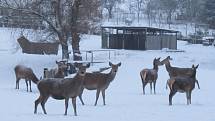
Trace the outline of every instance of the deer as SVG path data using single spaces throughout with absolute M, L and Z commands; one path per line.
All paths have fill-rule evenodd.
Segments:
M 29 91 L 28 88 L 28 82 L 30 87 L 30 92 L 32 92 L 31 85 L 31 81 L 33 81 L 33 83 L 37 84 L 37 83 L 39 80 L 34 73 L 32 69 L 23 65 L 16 65 L 14 69 L 16 78 L 16 85 L 15 89 L 19 89 L 19 83 L 20 79 L 25 79 L 27 89 L 27 93 Z
M 186 76 L 181 76 L 171 77 L 168 81 L 172 83 L 168 83 L 169 89 L 170 87 L 169 101 L 169 105 L 172 105 L 172 99 L 174 95 L 178 92 L 182 93 L 186 93 L 187 103 L 187 105 L 191 104 L 191 95 L 192 91 L 195 87 L 195 82 L 197 81 L 196 76 L 196 69 L 197 69 L 199 65 L 195 66 L 193 64 L 192 69 L 193 69 L 192 73 L 190 77 Z
M 76 68 L 75 67 L 74 63 L 67 63 L 67 64 L 69 68 L 68 70 L 68 74 L 73 74 L 77 72 Z
M 147 69 L 147 68 L 140 71 L 140 75 L 142 82 L 143 94 L 145 94 L 145 85 L 146 87 L 147 83 L 150 83 L 150 91 L 152 95 L 152 84 L 153 82 L 154 94 L 156 94 L 156 90 L 155 89 L 156 83 L 158 76 L 158 68 L 159 70 L 158 66 L 160 66 L 164 64 L 160 62 L 160 58 L 156 59 L 158 58 L 154 58 L 153 63 L 153 69 Z
M 98 105 L 97 104 L 97 102 L 99 98 L 100 92 L 102 92 L 103 101 L 103 105 L 106 105 L 105 100 L 105 92 L 107 88 L 108 88 L 110 84 L 114 79 L 118 70 L 118 66 L 119 67 L 121 66 L 121 62 L 117 64 L 112 64 L 110 61 L 109 64 L 110 68 L 111 66 L 111 71 L 108 73 L 95 72 L 93 73 L 86 73 L 84 80 L 83 87 L 81 92 L 79 96 L 80 102 L 81 100 L 82 105 L 84 105 L 84 102 L 82 98 L 83 90 L 86 89 L 90 90 L 94 90 L 98 91 L 96 93 L 96 100 L 94 106 Z M 101 71 L 103 71 L 102 69 Z
M 171 60 L 173 59 L 169 56 L 168 56 L 163 60 L 160 62 L 166 65 L 165 66 L 170 78 L 172 77 L 181 76 L 190 77 L 193 73 L 194 69 L 193 71 L 193 68 L 183 68 L 175 67 L 171 66 L 170 61 Z M 198 79 L 196 82 L 198 86 L 198 89 L 200 89 L 200 87 L 198 81 Z M 167 88 L 168 83 L 173 83 L 169 81 L 167 81 L 166 86 L 166 90 Z
M 76 97 L 79 96 L 80 93 L 83 85 L 83 79 L 85 78 L 86 70 L 90 66 L 89 64 L 85 65 L 78 65 L 77 63 L 76 67 L 78 68 L 78 72 L 76 74 L 73 78 L 45 78 L 38 82 L 37 86 L 40 93 L 40 96 L 35 101 L 35 105 L 34 112 L 36 115 L 37 111 L 37 107 L 40 102 L 44 114 L 47 114 L 45 107 L 45 104 L 49 98 L 50 97 L 51 97 L 57 100 L 65 100 L 65 111 L 64 115 L 67 115 L 68 103 L 69 99 L 72 98 L 72 102 L 74 111 L 74 115 L 77 116 L 76 105 Z
M 68 75 L 67 74 L 68 67 L 69 65 L 64 61 L 58 61 L 60 62 L 56 61 L 56 64 L 59 66 L 56 68 L 48 70 L 47 68 L 44 68 L 44 78 L 63 78 Z

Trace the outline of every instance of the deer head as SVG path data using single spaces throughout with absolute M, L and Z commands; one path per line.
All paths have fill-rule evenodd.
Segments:
M 197 66 L 193 65 L 192 66 L 193 73 L 191 77 L 192 78 L 194 78 L 196 83 L 197 83 L 198 87 L 199 90 L 200 88 L 200 86 L 198 80 L 196 78 L 196 69 L 198 68 L 199 64 Z
M 153 65 L 156 66 L 160 66 L 164 64 L 160 61 L 160 56 L 157 60 L 156 57 L 153 61 Z
M 82 64 L 75 62 L 74 64 L 77 69 L 78 67 L 78 73 L 77 71 L 78 75 L 83 76 L 85 76 L 86 72 L 86 69 L 90 67 L 90 63 L 86 64 Z
M 170 64 L 170 62 L 168 61 L 173 60 L 170 56 L 168 56 L 163 60 L 162 59 L 161 63 L 166 64 Z
M 56 61 L 57 66 L 58 64 L 58 69 L 65 71 L 68 70 L 68 65 L 66 61 Z
M 196 67 L 193 63 L 192 67 L 193 73 L 192 72 L 192 77 L 196 79 L 196 71 L 199 65 L 199 63 Z
M 117 64 L 113 64 L 110 62 L 109 61 L 109 65 L 112 69 L 111 72 L 113 73 L 117 73 L 118 70 L 118 66 L 119 68 L 121 66 L 121 62 Z

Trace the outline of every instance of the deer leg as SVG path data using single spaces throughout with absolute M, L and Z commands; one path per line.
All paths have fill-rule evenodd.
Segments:
M 68 107 L 69 98 L 66 98 L 65 101 L 65 114 L 63 115 L 67 115 L 67 111 Z
M 143 82 L 142 81 L 143 93 L 145 96 L 145 87 L 147 85 Z
M 191 93 L 193 92 L 189 91 L 189 102 L 191 105 Z
M 156 81 L 153 82 L 154 94 L 156 94 L 155 88 L 156 84 Z
M 49 97 L 49 96 L 42 98 L 41 105 L 41 106 L 43 110 L 44 114 L 47 114 L 45 107 L 45 104 Z
M 187 101 L 187 105 L 189 105 L 189 91 L 187 91 L 186 94 Z
M 27 89 L 27 93 L 28 91 L 28 80 L 25 80 L 26 85 Z
M 42 102 L 42 97 L 41 94 L 37 100 L 35 100 L 35 103 L 34 114 L 38 113 L 37 112 L 37 110 L 38 104 Z
M 17 78 L 16 81 L 16 89 L 19 89 L 19 82 L 20 78 Z
M 152 95 L 152 82 L 150 82 L 150 92 Z
M 83 106 L 84 105 L 85 105 L 83 100 L 82 97 L 83 92 L 84 88 L 82 88 L 80 94 L 79 93 L 79 98 Z
M 105 90 L 102 91 L 103 101 L 103 105 L 107 105 L 105 103 Z
M 72 102 L 74 111 L 74 115 L 77 116 L 76 105 L 76 97 L 74 97 L 73 99 L 72 97 Z
M 95 105 L 96 107 L 97 103 L 99 97 L 100 91 L 101 90 L 97 89 L 96 97 L 96 101 L 94 105 Z
M 31 84 L 31 80 L 29 80 L 30 92 L 32 92 Z
M 174 95 L 175 95 L 177 91 L 171 90 L 169 96 L 169 105 L 172 105 L 172 99 Z

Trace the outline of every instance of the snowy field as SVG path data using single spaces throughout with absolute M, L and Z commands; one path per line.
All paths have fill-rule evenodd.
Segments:
M 77 105 L 78 117 L 74 116 L 74 114 L 71 101 L 68 110 L 68 116 L 64 116 L 64 101 L 60 101 L 50 98 L 46 104 L 47 115 L 43 115 L 40 104 L 38 107 L 38 114 L 34 115 L 34 102 L 39 95 L 36 85 L 33 85 L 33 93 L 26 92 L 25 81 L 20 81 L 20 90 L 15 90 L 15 80 L 14 67 L 18 64 L 23 64 L 32 68 L 38 77 L 42 76 L 43 68 L 46 67 L 50 68 L 56 66 L 55 61 L 61 59 L 61 53 L 57 56 L 53 55 L 49 56 L 34 55 L 22 54 L 21 51 L 14 52 L 16 45 L 16 34 L 12 38 L 10 31 L 5 29 L 0 29 L 0 98 L 0 117 L 1 121 L 81 121 L 192 121 L 215 121 L 215 101 L 214 88 L 215 82 L 212 75 L 215 74 L 215 48 L 211 46 L 207 47 L 200 45 L 191 45 L 184 42 L 178 42 L 178 49 L 185 50 L 185 53 L 170 53 L 163 51 L 139 51 L 117 50 L 115 57 L 112 57 L 110 61 L 114 63 L 122 62 L 122 66 L 120 67 L 115 79 L 106 91 L 106 106 L 102 106 L 102 97 L 99 98 L 98 106 L 94 106 L 95 96 L 96 92 L 84 90 L 83 97 L 86 105 L 82 106 L 78 98 L 77 101 Z M 178 93 L 173 97 L 173 106 L 168 106 L 168 98 L 169 90 L 166 90 L 166 81 L 169 77 L 167 72 L 164 66 L 160 67 L 158 73 L 159 75 L 156 86 L 157 94 L 155 95 L 150 93 L 149 85 L 146 86 L 146 95 L 142 95 L 142 85 L 139 73 L 143 68 L 152 68 L 152 62 L 155 57 L 160 57 L 163 59 L 169 55 L 174 59 L 170 62 L 173 66 L 186 67 L 191 67 L 193 63 L 194 65 L 201 64 L 200 65 L 197 71 L 197 78 L 199 81 L 201 89 L 194 88 L 192 95 L 192 104 L 188 106 L 186 104 L 186 95 Z M 80 46 L 82 50 L 93 49 L 100 49 L 101 45 L 100 37 L 96 36 L 83 36 Z M 95 55 L 95 58 L 103 59 L 106 63 L 99 65 L 93 65 L 88 71 L 96 70 L 99 66 L 108 66 L 106 52 Z

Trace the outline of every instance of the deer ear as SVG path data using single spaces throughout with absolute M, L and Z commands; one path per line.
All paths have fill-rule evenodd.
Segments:
M 109 66 L 112 66 L 113 65 L 110 61 L 109 64 Z
M 195 68 L 194 64 L 193 63 L 192 68 Z
M 117 64 L 120 68 L 121 65 L 121 62 Z
M 199 63 L 195 68 L 197 69 L 199 67 Z

